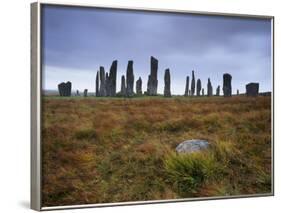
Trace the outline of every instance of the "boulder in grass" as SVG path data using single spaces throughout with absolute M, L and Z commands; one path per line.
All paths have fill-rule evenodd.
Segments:
M 208 141 L 199 139 L 193 139 L 191 140 L 187 140 L 179 144 L 176 148 L 176 152 L 179 153 L 191 153 L 198 152 L 204 150 L 206 150 L 210 145 Z

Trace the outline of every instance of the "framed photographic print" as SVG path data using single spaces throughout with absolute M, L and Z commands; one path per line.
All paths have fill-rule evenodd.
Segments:
M 273 36 L 274 20 L 272 16 L 249 15 L 152 9 L 144 8 L 123 8 L 35 2 L 31 6 L 31 124 L 31 208 L 37 210 L 51 210 L 56 209 L 138 204 L 263 196 L 272 196 L 274 192 L 273 170 L 274 90 L 274 41 Z

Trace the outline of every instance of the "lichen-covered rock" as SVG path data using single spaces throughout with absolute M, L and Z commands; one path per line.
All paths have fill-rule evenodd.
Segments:
M 192 153 L 204 150 L 208 148 L 209 146 L 209 142 L 205 140 L 197 139 L 193 139 L 191 140 L 187 140 L 179 144 L 176 148 L 176 152 L 179 153 Z

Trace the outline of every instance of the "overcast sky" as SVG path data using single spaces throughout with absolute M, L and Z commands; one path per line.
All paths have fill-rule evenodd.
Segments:
M 73 90 L 82 90 L 86 88 L 91 92 L 95 92 L 95 81 L 96 71 L 103 65 L 108 72 L 113 60 L 118 60 L 117 79 L 117 90 L 120 90 L 121 75 L 125 74 L 128 60 L 133 60 L 135 80 L 141 77 L 143 81 L 143 91 L 147 90 L 147 81 L 150 70 L 150 56 L 154 56 L 159 60 L 158 73 L 158 93 L 163 93 L 164 83 L 164 70 L 170 67 L 171 77 L 171 88 L 172 94 L 183 94 L 185 89 L 185 82 L 186 76 L 191 76 L 191 71 L 194 70 L 196 79 L 200 78 L 206 92 L 207 81 L 210 77 L 214 90 L 218 85 L 222 85 L 223 73 L 231 73 L 233 93 L 239 88 L 241 94 L 245 92 L 245 84 L 252 82 L 260 82 L 260 91 L 271 91 L 271 21 L 267 19 L 239 18 L 216 16 L 180 14 L 100 9 L 75 7 L 44 6 L 43 13 L 42 37 L 43 43 L 43 89 L 57 89 L 57 84 L 64 81 L 71 81 Z

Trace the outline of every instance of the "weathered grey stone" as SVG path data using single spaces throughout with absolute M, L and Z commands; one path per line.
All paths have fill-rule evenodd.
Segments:
M 223 89 L 224 97 L 228 97 L 232 96 L 232 88 L 231 84 L 232 76 L 230 74 L 226 73 L 223 76 Z
M 133 90 L 134 86 L 134 81 L 133 66 L 133 62 L 131 59 L 128 63 L 126 77 L 126 86 L 127 86 L 126 90 L 126 94 L 128 97 L 132 97 L 134 94 Z
M 67 81 L 69 82 L 65 83 L 63 82 L 58 85 L 58 88 L 60 96 L 71 96 L 71 82 Z
M 216 90 L 216 96 L 219 96 L 220 94 L 220 86 L 218 86 Z
M 122 96 L 126 96 L 126 86 L 125 77 L 126 76 L 122 75 L 121 80 L 121 94 Z
M 194 71 L 192 71 L 192 75 L 191 86 L 191 96 L 194 96 L 195 92 L 195 78 Z
M 204 150 L 206 150 L 209 146 L 209 142 L 205 140 L 197 139 L 193 139 L 191 140 L 187 140 L 179 144 L 176 148 L 176 152 L 179 153 L 188 153 L 186 154 L 197 152 Z
M 254 96 L 252 97 L 258 96 L 259 92 L 259 83 L 250 83 L 246 85 L 246 95 L 249 96 Z
M 76 90 L 76 96 L 80 96 L 79 90 Z
M 96 97 L 99 97 L 100 96 L 99 91 L 99 84 L 100 80 L 99 75 L 99 71 L 97 71 L 96 78 Z
M 110 86 L 111 83 L 109 77 L 108 72 L 106 72 L 105 79 L 105 84 L 106 96 L 111 96 L 110 94 L 110 90 L 111 84 Z
M 109 79 L 109 86 L 108 90 L 109 96 L 113 97 L 116 96 L 116 86 L 117 70 L 117 60 L 114 60 L 112 63 L 111 68 L 110 66 Z
M 202 89 L 201 80 L 199 79 L 197 79 L 196 90 L 196 95 L 198 96 L 202 95 L 200 94 L 201 92 L 201 87 Z
M 206 95 L 204 93 L 204 88 L 202 88 L 202 96 Z
M 136 94 L 138 95 L 142 95 L 142 80 L 140 76 L 139 78 L 136 82 Z
M 101 66 L 100 69 L 99 74 L 100 72 L 100 88 L 99 93 L 101 97 L 107 96 L 106 95 L 106 85 L 105 72 L 104 67 Z
M 83 95 L 85 96 L 83 97 L 87 97 L 88 95 L 88 89 L 84 89 Z
M 170 70 L 168 69 L 165 70 L 164 79 L 164 84 L 165 82 L 164 87 L 164 96 L 167 97 L 171 97 L 171 84 L 170 86 L 171 82 L 170 75 Z
M 188 96 L 189 94 L 189 76 L 187 76 L 186 79 L 185 94 L 183 95 Z
M 207 94 L 208 96 L 212 96 L 213 94 L 213 90 L 212 85 L 210 79 L 211 78 L 208 78 L 207 89 Z
M 237 95 L 239 95 L 239 89 L 237 89 Z
M 158 64 L 158 60 L 152 56 L 151 57 L 151 70 L 150 74 L 148 78 L 147 87 L 147 94 L 151 96 L 156 95 L 157 95 L 158 80 L 157 78 Z

